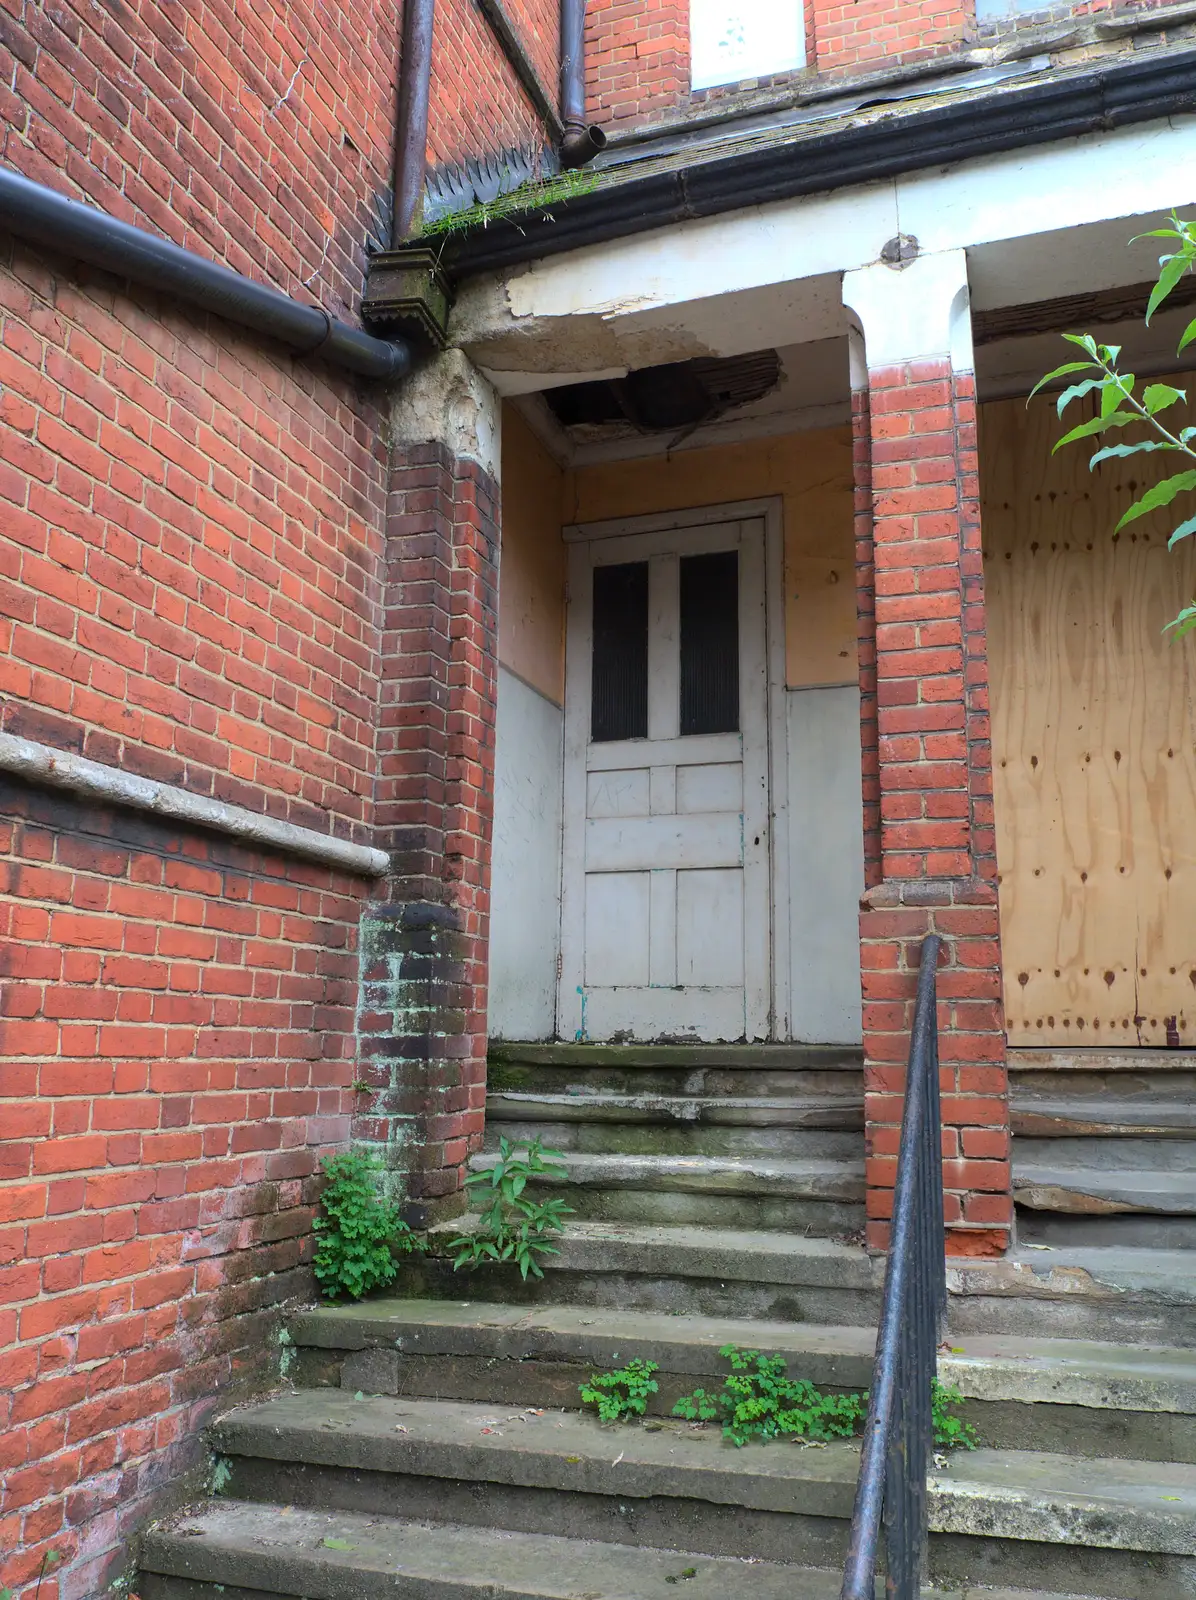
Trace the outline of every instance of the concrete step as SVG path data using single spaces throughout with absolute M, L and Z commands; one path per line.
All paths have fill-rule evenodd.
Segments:
M 832 1327 L 724 1318 L 682 1317 L 568 1306 L 527 1309 L 496 1303 L 387 1300 L 299 1313 L 288 1324 L 297 1359 L 291 1375 L 297 1385 L 506 1405 L 579 1409 L 579 1386 L 595 1371 L 616 1370 L 636 1358 L 656 1363 L 658 1392 L 650 1402 L 650 1414 L 669 1415 L 677 1399 L 697 1386 L 714 1387 L 729 1368 L 718 1352 L 727 1343 L 784 1355 L 791 1374 L 827 1388 L 863 1390 L 870 1384 L 875 1331 L 870 1327 Z M 1190 1351 L 1131 1348 L 1093 1342 L 977 1336 L 940 1354 L 940 1376 L 968 1397 L 967 1415 L 989 1447 L 1196 1462 L 1196 1354 Z
M 539 1179 L 529 1192 L 562 1193 L 579 1217 L 597 1220 L 675 1225 L 690 1224 L 803 1231 L 827 1235 L 850 1233 L 863 1221 L 864 1171 L 862 1151 L 857 1158 L 828 1160 L 747 1155 L 739 1157 L 570 1152 L 564 1177 Z M 472 1170 L 483 1171 L 498 1158 L 485 1151 L 471 1159 Z
M 1014 1072 L 1087 1073 L 1091 1072 L 1130 1073 L 1174 1072 L 1196 1074 L 1196 1052 L 1178 1050 L 1112 1048 L 1064 1049 L 1011 1049 L 1008 1053 L 1008 1068 Z
M 456 1274 L 443 1254 L 453 1236 L 470 1230 L 477 1218 L 465 1215 L 431 1230 L 432 1257 L 404 1259 L 395 1288 L 403 1296 L 461 1300 L 463 1295 L 524 1306 L 562 1304 L 676 1314 L 873 1326 L 878 1315 L 883 1268 L 858 1245 L 837 1239 L 777 1231 L 569 1220 L 557 1241 L 559 1255 L 544 1258 L 544 1279 L 524 1281 L 508 1267 L 485 1267 Z
M 547 1146 L 569 1154 L 644 1156 L 735 1158 L 737 1164 L 754 1159 L 778 1160 L 862 1161 L 862 1104 L 854 1126 L 845 1131 L 842 1117 L 832 1124 L 823 1112 L 823 1121 L 767 1123 L 761 1120 L 745 1125 L 724 1123 L 719 1119 L 686 1118 L 618 1121 L 604 1116 L 593 1121 L 584 1115 L 589 1097 L 577 1097 L 566 1109 L 576 1114 L 561 1122 L 513 1117 L 509 1106 L 498 1116 L 487 1116 L 485 1149 L 496 1150 L 500 1136 L 522 1145 L 538 1137 Z
M 624 1095 L 736 1097 L 803 1096 L 813 1097 L 862 1096 L 862 1056 L 859 1049 L 780 1045 L 666 1045 L 648 1046 L 537 1044 L 523 1045 L 491 1043 L 488 1059 L 488 1086 L 491 1092 L 560 1093 L 583 1091 Z
M 280 1596 L 315 1600 L 514 1600 L 670 1600 L 682 1581 L 691 1600 L 740 1600 L 747 1583 L 755 1600 L 837 1600 L 842 1579 L 839 1571 L 732 1558 L 690 1557 L 643 1548 L 494 1530 L 221 1500 L 177 1518 L 150 1534 L 137 1587 L 144 1600 L 267 1600 Z M 928 1600 L 1073 1600 L 1077 1597 L 996 1588 L 932 1589 L 922 1586 Z
M 247 1499 L 386 1517 L 399 1504 L 407 1517 L 697 1553 L 836 1567 L 843 1559 L 858 1467 L 858 1441 L 837 1441 L 815 1449 L 790 1444 L 734 1450 L 714 1429 L 673 1422 L 605 1426 L 586 1416 L 374 1396 L 359 1400 L 344 1391 L 300 1391 L 233 1411 L 210 1429 L 211 1446 L 229 1462 L 231 1494 Z M 1082 1460 L 1058 1454 L 981 1449 L 956 1455 L 930 1480 L 931 1577 L 942 1584 L 976 1578 L 1019 1587 L 1078 1587 L 1091 1594 L 1187 1600 L 1196 1577 L 1196 1465 L 1112 1459 Z
M 525 1306 L 569 1305 L 686 1315 L 873 1327 L 879 1311 L 884 1265 L 849 1241 L 781 1232 L 592 1222 L 570 1219 L 559 1241 L 560 1255 L 544 1259 L 545 1278 L 524 1283 L 513 1269 L 489 1267 L 459 1274 L 440 1256 L 403 1262 L 395 1292 L 414 1297 L 459 1300 L 465 1297 Z M 1189 1251 L 1067 1246 L 1027 1248 L 999 1261 L 956 1259 L 948 1263 L 949 1327 L 958 1335 L 988 1334 L 1075 1339 L 1184 1348 L 1196 1346 L 1196 1257 Z M 458 1218 L 431 1231 L 434 1251 L 477 1219 Z
M 1011 1089 L 1011 1123 L 1015 1136 L 1042 1138 L 1123 1138 L 1148 1136 L 1165 1139 L 1196 1139 L 1196 1098 L 1181 1098 L 1160 1094 L 1073 1096 L 1058 1094 L 1029 1093 L 1018 1087 Z
M 689 1560 L 671 1552 L 480 1527 L 435 1524 L 341 1511 L 217 1500 L 150 1533 L 145 1542 L 137 1588 L 143 1600 L 238 1600 L 272 1595 L 313 1600 L 499 1600 L 670 1600 L 681 1581 L 689 1600 L 739 1600 L 746 1582 L 758 1600 L 836 1600 L 839 1574 L 755 1561 L 749 1568 L 738 1559 L 702 1557 Z
M 620 1093 L 582 1088 L 572 1092 L 494 1090 L 487 1095 L 487 1121 L 560 1124 L 574 1122 L 671 1126 L 675 1124 L 761 1129 L 776 1128 L 849 1130 L 863 1127 L 863 1094 L 820 1096 L 683 1095 Z
M 1115 1158 L 1100 1164 L 1099 1156 L 1107 1146 L 1102 1144 L 1085 1151 L 1083 1164 L 1078 1160 L 1051 1160 L 1049 1152 L 1029 1154 L 1024 1146 L 1014 1151 L 1013 1174 L 1014 1199 L 1018 1205 L 1032 1209 L 1095 1216 L 1122 1213 L 1147 1213 L 1196 1218 L 1196 1165 L 1188 1170 L 1141 1165 L 1120 1165 Z M 1169 1142 L 1163 1148 L 1183 1154 L 1183 1147 Z M 1147 1160 L 1152 1152 L 1147 1148 L 1142 1155 Z

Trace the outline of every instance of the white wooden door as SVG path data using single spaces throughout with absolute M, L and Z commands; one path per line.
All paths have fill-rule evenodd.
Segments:
M 566 685 L 561 970 L 557 1029 L 563 1038 L 736 1040 L 768 1037 L 771 993 L 767 672 L 763 519 L 755 517 L 710 526 L 596 539 L 571 546 Z

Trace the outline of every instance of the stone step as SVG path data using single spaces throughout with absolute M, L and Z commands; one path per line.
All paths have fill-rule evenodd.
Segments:
M 817 1448 L 788 1444 L 734 1450 L 715 1429 L 676 1422 L 606 1426 L 587 1416 L 381 1396 L 358 1399 L 345 1391 L 300 1391 L 233 1411 L 210 1428 L 211 1447 L 228 1461 L 232 1495 L 282 1504 L 387 1517 L 398 1504 L 409 1517 L 719 1556 L 741 1556 L 835 1568 L 844 1557 L 858 1465 L 858 1441 L 835 1441 Z M 931 1578 L 949 1584 L 982 1573 L 992 1582 L 1138 1597 L 1146 1589 L 1165 1600 L 1188 1600 L 1196 1574 L 1196 1465 L 982 1449 L 957 1454 L 930 1479 Z
M 664 1044 L 597 1044 L 558 1042 L 528 1042 L 490 1041 L 487 1060 L 506 1065 L 534 1065 L 704 1068 L 714 1066 L 737 1069 L 777 1068 L 787 1070 L 861 1070 L 863 1053 L 859 1047 L 777 1043 L 743 1044 L 668 1043 Z
M 636 1094 L 584 1089 L 572 1092 L 528 1091 L 493 1091 L 487 1094 L 487 1121 L 558 1124 L 572 1122 L 669 1126 L 711 1125 L 726 1127 L 852 1130 L 863 1127 L 863 1095 L 813 1096 L 764 1096 Z
M 1023 1088 L 1011 1085 L 1011 1125 L 1015 1136 L 1040 1138 L 1108 1138 L 1153 1137 L 1167 1139 L 1196 1139 L 1196 1098 L 1182 1098 L 1158 1093 L 1125 1095 L 1102 1093 L 1093 1097 L 1028 1092 Z
M 491 1043 L 488 1059 L 488 1087 L 492 1093 L 566 1093 L 582 1091 L 631 1096 L 698 1096 L 736 1098 L 791 1096 L 818 1098 L 862 1097 L 862 1055 L 858 1049 L 779 1045 L 511 1045 Z
M 1091 1072 L 1130 1073 L 1176 1072 L 1196 1074 L 1196 1051 L 1113 1048 L 1082 1049 L 1035 1049 L 1017 1048 L 1009 1050 L 1007 1059 L 1010 1072 L 1086 1073 Z
M 779 1231 L 569 1220 L 556 1242 L 560 1253 L 544 1259 L 544 1279 L 521 1280 L 517 1271 L 503 1266 L 456 1273 L 443 1257 L 452 1238 L 477 1224 L 473 1215 L 437 1225 L 431 1232 L 432 1257 L 404 1259 L 395 1290 L 405 1296 L 460 1300 L 463 1295 L 521 1305 L 566 1304 L 653 1312 L 853 1325 L 876 1324 L 883 1270 L 859 1245 L 835 1239 Z
M 391 1300 L 298 1313 L 288 1324 L 295 1351 L 292 1379 L 301 1386 L 500 1404 L 579 1409 L 579 1387 L 593 1372 L 617 1370 L 634 1358 L 654 1362 L 659 1390 L 649 1403 L 650 1414 L 669 1415 L 676 1400 L 699 1384 L 710 1389 L 730 1369 L 718 1351 L 728 1343 L 785 1356 L 790 1374 L 831 1389 L 864 1390 L 870 1382 L 875 1330 L 721 1318 L 680 1317 L 570 1306 L 527 1309 L 496 1303 Z M 939 1376 L 968 1397 L 967 1416 L 987 1446 L 1196 1462 L 1196 1354 L 1190 1351 L 1128 1348 L 1094 1342 L 974 1336 L 939 1354 Z
M 838 1571 L 732 1558 L 692 1557 L 636 1547 L 475 1528 L 223 1500 L 186 1514 L 150 1533 L 137 1586 L 143 1600 L 269 1600 L 276 1596 L 325 1600 L 523 1600 L 671 1600 L 681 1582 L 692 1600 L 740 1600 L 746 1582 L 755 1600 L 838 1600 L 842 1576 Z M 927 1600 L 1076 1600 L 1071 1597 L 998 1588 L 932 1589 L 922 1586 Z
M 544 1258 L 544 1279 L 523 1282 L 509 1266 L 458 1273 L 440 1255 L 403 1262 L 395 1291 L 413 1297 L 459 1300 L 464 1297 L 524 1306 L 562 1305 L 798 1323 L 874 1326 L 879 1310 L 884 1264 L 847 1240 L 759 1230 L 602 1223 L 570 1219 L 558 1241 L 560 1255 Z M 1004 1260 L 953 1259 L 948 1263 L 949 1325 L 954 1334 L 1079 1339 L 1185 1348 L 1196 1346 L 1196 1256 L 1185 1250 L 1068 1247 L 1027 1247 Z M 477 1221 L 466 1216 L 432 1229 L 433 1251 L 444 1252 L 448 1240 Z
M 1196 1217 L 1196 1169 L 1178 1170 L 1168 1167 L 1119 1165 L 1115 1156 L 1106 1164 L 1098 1162 L 1109 1144 L 1093 1146 L 1072 1161 L 1051 1159 L 1049 1146 L 1043 1155 L 1030 1156 L 1025 1144 L 1014 1151 L 1013 1174 L 1014 1199 L 1018 1205 L 1036 1210 L 1079 1214 L 1088 1216 L 1141 1213 Z M 1170 1143 L 1162 1148 L 1183 1155 L 1183 1147 Z
M 579 1217 L 596 1220 L 674 1225 L 690 1224 L 814 1232 L 825 1236 L 852 1232 L 863 1223 L 864 1167 L 861 1149 L 858 1158 L 828 1160 L 747 1155 L 736 1157 L 570 1152 L 565 1176 L 538 1178 L 528 1193 L 561 1193 Z M 484 1171 L 498 1158 L 490 1151 L 471 1158 L 473 1171 Z
M 625 1122 L 607 1119 L 591 1120 L 579 1116 L 560 1121 L 512 1119 L 509 1108 L 505 1116 L 486 1118 L 485 1149 L 495 1151 L 501 1136 L 521 1145 L 535 1138 L 573 1158 L 574 1154 L 694 1158 L 736 1158 L 736 1163 L 760 1159 L 841 1161 L 863 1159 L 862 1105 L 854 1128 L 839 1116 L 837 1123 L 727 1125 L 718 1120 L 683 1119 L 640 1121 L 633 1117 Z M 567 1108 L 571 1111 L 584 1111 L 586 1102 L 580 1098 Z
M 480 1527 L 436 1524 L 342 1511 L 217 1500 L 150 1533 L 145 1541 L 137 1587 L 142 1600 L 209 1600 L 288 1596 L 298 1600 L 524 1600 L 671 1600 L 682 1581 L 688 1600 L 739 1600 L 747 1582 L 757 1600 L 837 1600 L 839 1573 L 716 1557 L 685 1558 L 673 1552 Z

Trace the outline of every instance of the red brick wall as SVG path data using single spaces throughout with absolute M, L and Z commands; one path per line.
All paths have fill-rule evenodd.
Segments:
M 472 0 L 458 0 L 457 4 L 437 6 L 434 32 L 428 158 L 432 166 L 531 144 L 537 148 L 551 141 L 481 10 Z M 542 68 L 549 64 L 545 18 L 534 8 L 541 39 L 529 26 L 520 28 L 522 43 L 536 62 L 555 105 L 557 95 L 555 65 L 546 74 Z M 551 41 L 554 59 L 559 40 Z
M 369 821 L 377 676 L 384 458 L 377 407 L 347 381 L 285 359 L 214 320 L 207 325 L 143 293 L 133 299 L 100 282 L 80 287 L 58 262 L 18 250 L 0 262 L 0 714 L 4 729 L 314 827 L 364 837 Z
M 597 123 L 633 126 L 662 117 L 684 106 L 689 100 L 689 8 L 687 0 L 597 0 L 587 8 L 586 35 L 587 114 Z
M 211 1409 L 271 1361 L 272 1308 L 307 1289 L 313 1175 L 320 1152 L 343 1142 L 350 1126 L 359 884 L 325 870 L 251 853 L 217 836 L 183 834 L 132 812 L 109 812 L 6 781 L 0 783 L 3 948 L 0 954 L 0 1501 L 0 1583 L 30 1597 L 47 1550 L 64 1558 L 41 1586 L 41 1600 L 101 1594 L 126 1534 L 155 1506 L 155 1493 L 201 1460 L 197 1431 Z
M 869 371 L 872 528 L 862 552 L 874 561 L 874 617 L 869 615 L 865 564 L 862 632 L 875 628 L 880 846 L 883 879 L 867 890 L 861 910 L 870 1243 L 885 1243 L 894 1181 L 904 1076 L 921 938 L 933 930 L 945 938 L 939 979 L 945 1211 L 952 1251 L 985 1255 L 1005 1248 L 1011 1219 L 1008 1113 L 1001 987 L 973 377 L 938 359 Z
M 812 31 L 815 43 L 814 63 L 819 74 L 875 70 L 891 59 L 909 63 L 951 53 L 975 29 L 975 0 L 813 0 Z

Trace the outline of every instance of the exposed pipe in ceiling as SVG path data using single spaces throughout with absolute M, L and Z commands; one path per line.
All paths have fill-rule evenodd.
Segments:
M 0 230 L 81 261 L 275 339 L 302 355 L 316 355 L 336 366 L 372 379 L 394 380 L 408 373 L 412 355 L 406 343 L 381 340 L 334 318 L 320 306 L 305 304 L 205 257 L 27 178 L 0 166 Z

